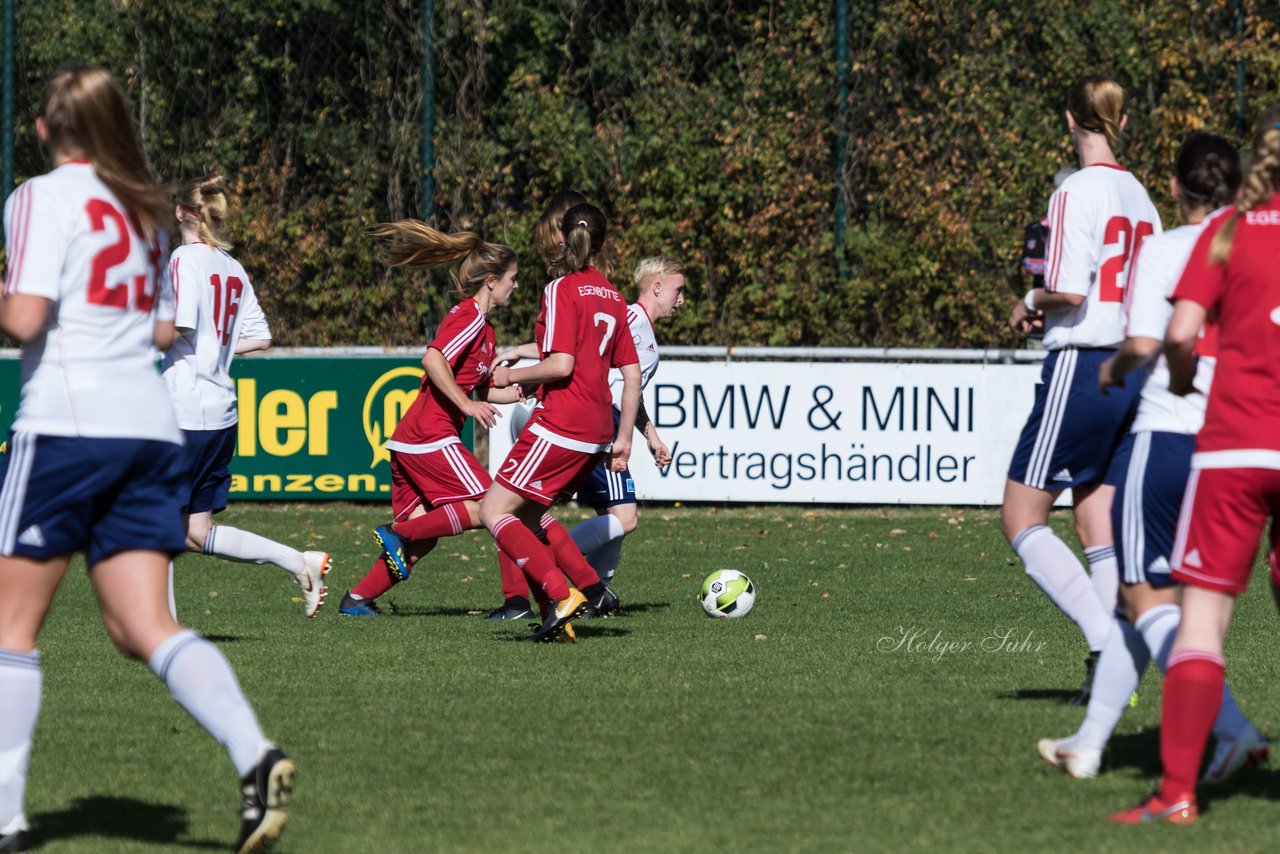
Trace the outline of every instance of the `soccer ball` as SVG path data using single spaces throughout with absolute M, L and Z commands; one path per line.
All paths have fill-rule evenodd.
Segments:
M 700 601 L 708 616 L 720 618 L 732 618 L 743 617 L 751 611 L 755 600 L 755 587 L 751 580 L 743 573 L 735 569 L 726 569 L 713 572 L 704 581 L 701 588 Z

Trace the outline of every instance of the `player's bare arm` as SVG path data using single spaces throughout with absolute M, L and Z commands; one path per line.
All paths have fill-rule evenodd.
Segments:
M 502 365 L 493 370 L 493 387 L 500 389 L 517 383 L 523 386 L 531 386 L 551 382 L 571 376 L 576 362 L 575 357 L 570 353 L 553 352 L 536 364 L 521 368 L 510 368 Z
M 510 365 L 522 359 L 539 359 L 541 354 L 535 341 L 523 344 L 500 351 L 494 357 L 495 364 L 503 364 Z
M 273 342 L 271 338 L 259 339 L 251 339 L 239 338 L 236 344 L 235 351 L 235 355 L 242 355 L 247 353 L 267 350 L 271 347 Z
M 50 301 L 46 298 L 28 294 L 14 293 L 0 300 L 0 329 L 14 342 L 18 344 L 26 343 L 40 333 L 46 323 Z
M 501 416 L 490 403 L 483 401 L 473 401 L 458 385 L 448 362 L 441 351 L 433 347 L 428 349 L 423 359 L 423 367 L 433 387 L 439 391 L 465 415 L 474 419 L 487 429 L 493 427 Z
M 1195 348 L 1202 328 L 1207 317 L 1207 310 L 1196 302 L 1186 299 L 1176 299 L 1174 309 L 1167 331 L 1164 344 L 1164 352 L 1170 369 L 1170 391 L 1179 396 L 1185 396 L 1195 391 L 1193 383 L 1196 372 Z
M 166 351 L 171 348 L 178 337 L 178 330 L 173 320 L 157 320 L 154 325 L 153 338 L 153 346 L 158 350 L 162 352 Z
M 636 415 L 639 408 L 641 385 L 641 373 L 638 363 L 618 367 L 623 377 L 623 387 L 617 436 L 613 443 L 610 456 L 610 470 L 618 472 L 625 470 L 632 446 L 631 437 L 636 421 Z
M 1099 374 L 1099 388 L 1104 392 L 1109 388 L 1123 388 L 1123 378 L 1132 371 L 1153 361 L 1160 354 L 1161 342 L 1156 339 L 1134 336 L 1125 339 L 1115 355 L 1102 364 Z

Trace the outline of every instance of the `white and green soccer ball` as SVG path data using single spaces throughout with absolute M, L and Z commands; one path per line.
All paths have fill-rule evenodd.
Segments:
M 723 569 L 711 573 L 703 582 L 700 595 L 701 604 L 709 616 L 719 618 L 733 618 L 742 617 L 749 613 L 753 607 L 756 595 L 754 584 L 745 574 L 735 569 Z

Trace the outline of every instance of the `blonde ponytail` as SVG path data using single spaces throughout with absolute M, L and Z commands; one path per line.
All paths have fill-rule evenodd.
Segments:
M 471 296 L 478 292 L 490 276 L 501 278 L 517 261 L 515 253 L 510 247 L 485 241 L 480 235 L 470 232 L 444 233 L 420 221 L 411 219 L 381 224 L 369 230 L 372 235 L 385 241 L 381 256 L 386 265 L 426 269 L 463 261 L 454 277 L 455 295 L 460 297 Z
M 222 238 L 228 207 L 224 178 L 220 175 L 213 175 L 191 180 L 184 184 L 179 196 L 179 202 L 183 210 L 181 223 L 196 226 L 201 240 L 205 243 L 223 250 L 231 249 L 231 245 Z
M 1249 170 L 1245 177 L 1235 210 L 1214 237 L 1210 247 L 1209 260 L 1210 265 L 1225 265 L 1230 257 L 1238 221 L 1242 214 L 1269 200 L 1280 188 L 1280 104 L 1265 112 L 1255 135 L 1253 154 Z

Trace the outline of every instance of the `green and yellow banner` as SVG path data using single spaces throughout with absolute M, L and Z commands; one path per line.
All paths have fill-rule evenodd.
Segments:
M 387 500 L 390 494 L 389 455 L 384 445 L 398 422 L 416 397 L 423 372 L 418 357 L 317 356 L 313 357 L 271 356 L 238 359 L 232 364 L 239 401 L 237 452 L 232 464 L 232 498 L 303 500 L 348 499 Z M 18 404 L 20 380 L 18 359 L 0 359 L 0 425 L 6 438 Z

